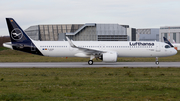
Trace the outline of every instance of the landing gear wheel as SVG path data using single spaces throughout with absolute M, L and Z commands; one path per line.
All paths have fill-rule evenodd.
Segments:
M 156 61 L 155 64 L 158 65 L 159 63 L 159 61 Z
M 94 64 L 93 63 L 93 60 L 89 60 L 88 63 L 90 65 Z

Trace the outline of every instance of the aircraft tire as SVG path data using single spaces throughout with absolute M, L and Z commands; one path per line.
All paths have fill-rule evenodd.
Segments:
M 159 65 L 159 61 L 156 61 L 155 64 L 158 65 Z
M 93 60 L 89 60 L 88 63 L 90 65 L 94 64 L 93 63 Z

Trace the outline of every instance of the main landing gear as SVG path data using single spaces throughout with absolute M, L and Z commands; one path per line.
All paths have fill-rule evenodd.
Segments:
M 159 64 L 158 57 L 156 57 L 156 61 L 155 64 L 158 65 Z
M 90 59 L 88 62 L 89 65 L 93 65 L 93 60 L 95 57 L 96 56 L 92 55 L 91 54 Z

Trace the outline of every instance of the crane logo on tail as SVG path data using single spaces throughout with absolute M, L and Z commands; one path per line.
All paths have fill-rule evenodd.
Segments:
M 12 30 L 11 35 L 12 39 L 17 40 L 18 40 L 22 39 L 23 35 L 20 29 L 16 28 Z

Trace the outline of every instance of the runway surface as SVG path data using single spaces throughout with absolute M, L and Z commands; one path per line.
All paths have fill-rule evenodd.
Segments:
M 22 63 L 16 62 L 18 63 L 9 63 L 5 62 L 7 63 L 0 63 L 0 68 L 29 68 L 37 67 L 40 68 L 85 68 L 89 67 L 89 68 L 93 67 L 91 68 L 102 67 L 180 67 L 180 62 L 160 62 L 160 64 L 158 65 L 155 64 L 155 62 L 124 62 L 110 63 L 98 62 L 94 62 L 94 64 L 89 66 L 87 62 L 36 62 Z

